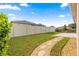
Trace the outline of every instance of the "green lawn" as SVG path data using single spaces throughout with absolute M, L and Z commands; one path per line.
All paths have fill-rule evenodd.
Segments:
M 29 56 L 36 47 L 40 45 L 40 44 L 53 38 L 55 38 L 55 36 L 52 36 L 58 33 L 40 33 L 42 34 L 38 34 L 25 36 L 16 37 L 11 39 L 9 44 L 10 46 L 9 53 L 8 54 L 12 56 Z
M 66 43 L 68 42 L 69 38 L 65 37 L 57 43 L 52 49 L 52 50 L 50 54 L 52 56 L 61 56 L 62 55 L 61 52 Z

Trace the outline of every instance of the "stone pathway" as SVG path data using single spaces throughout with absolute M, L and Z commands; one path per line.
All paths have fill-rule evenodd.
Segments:
M 39 46 L 32 52 L 31 56 L 50 56 L 50 52 L 53 46 L 59 41 L 63 39 L 63 37 L 57 37 L 55 38 L 50 40 L 44 43 Z

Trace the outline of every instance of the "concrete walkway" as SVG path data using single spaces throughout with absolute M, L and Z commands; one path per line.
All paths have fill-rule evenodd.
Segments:
M 31 56 L 50 56 L 50 52 L 53 46 L 59 41 L 63 39 L 63 37 L 65 37 L 76 38 L 76 33 L 61 33 L 54 36 L 59 36 L 46 42 L 37 47 L 32 53 Z
M 63 37 L 59 37 L 52 39 L 42 44 L 35 49 L 31 55 L 32 56 L 50 56 L 50 52 L 53 46 L 59 41 L 63 39 Z
M 67 37 L 72 38 L 76 38 L 77 34 L 76 36 L 76 33 L 61 33 L 54 36 L 56 36 Z

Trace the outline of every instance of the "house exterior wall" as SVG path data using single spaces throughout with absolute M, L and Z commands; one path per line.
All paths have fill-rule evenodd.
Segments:
M 70 3 L 70 7 L 73 19 L 77 26 L 76 32 L 77 34 L 77 54 L 79 57 L 79 3 Z
M 79 57 L 79 3 L 77 3 L 77 17 L 76 21 L 77 19 L 76 25 L 77 23 L 77 30 L 76 28 L 77 34 L 77 54 Z
M 70 3 L 70 7 L 73 19 L 76 24 L 77 19 L 76 21 L 77 17 L 77 3 Z
M 12 30 L 10 34 L 11 37 L 21 36 L 34 34 L 43 33 L 50 32 L 54 32 L 55 30 L 55 28 L 53 27 L 47 27 L 34 25 L 33 27 L 33 25 L 25 24 L 16 23 L 12 23 Z

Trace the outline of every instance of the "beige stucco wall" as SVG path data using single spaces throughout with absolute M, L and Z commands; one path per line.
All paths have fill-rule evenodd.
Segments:
M 74 22 L 78 21 L 77 20 L 77 3 L 70 3 L 70 8 L 71 12 Z
M 77 23 L 76 21 L 77 25 L 77 54 L 79 57 L 79 2 L 77 5 Z

